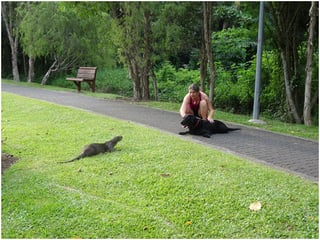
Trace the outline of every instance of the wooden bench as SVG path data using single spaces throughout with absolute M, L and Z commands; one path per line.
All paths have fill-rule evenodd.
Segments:
M 95 85 L 96 77 L 97 67 L 79 67 L 76 78 L 73 78 L 69 77 L 65 79 L 71 82 L 72 80 L 77 87 L 79 93 L 81 90 L 81 83 L 83 82 L 87 82 L 89 85 L 93 93 L 94 92 L 95 92 L 96 83 Z

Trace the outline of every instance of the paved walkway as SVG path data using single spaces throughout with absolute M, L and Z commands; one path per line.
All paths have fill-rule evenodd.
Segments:
M 319 162 L 318 143 L 314 141 L 272 133 L 267 131 L 257 129 L 250 127 L 240 126 L 242 130 L 224 134 L 213 135 L 210 139 L 196 136 L 181 136 L 183 137 L 224 151 L 230 153 L 258 162 L 301 176 L 310 180 L 318 182 L 319 176 Z M 154 109 L 123 101 L 114 100 L 98 99 L 73 92 L 63 92 L 27 87 L 18 86 L 9 84 L 2 84 L 2 91 L 9 92 L 27 97 L 39 99 L 63 105 L 82 109 L 120 119 L 127 120 L 165 131 L 172 134 L 176 134 L 180 131 L 183 131 L 179 123 L 181 121 L 180 117 L 177 113 Z M 226 124 L 231 127 L 236 125 L 230 124 Z

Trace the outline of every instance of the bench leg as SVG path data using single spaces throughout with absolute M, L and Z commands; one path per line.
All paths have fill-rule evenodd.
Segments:
M 95 92 L 95 87 L 96 89 L 95 83 L 94 81 L 92 84 L 92 92 Z
M 78 82 L 74 81 L 74 83 L 77 87 L 78 92 L 81 92 L 81 82 Z
M 90 87 L 92 92 L 95 92 L 95 86 L 96 88 L 95 83 L 96 82 L 89 81 L 91 82 L 87 81 L 87 83 L 88 83 Z

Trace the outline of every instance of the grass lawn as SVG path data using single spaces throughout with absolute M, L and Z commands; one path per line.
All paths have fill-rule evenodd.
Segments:
M 314 238 L 318 239 L 318 185 L 295 176 L 230 155 L 176 136 L 124 121 L 2 92 L 2 151 L 16 156 L 21 159 L 2 175 L 2 238 Z M 79 154 L 83 146 L 89 143 L 107 141 L 117 135 L 122 135 L 123 139 L 117 146 L 115 152 L 83 159 L 69 164 L 57 164 L 56 162 L 69 159 Z M 260 210 L 254 211 L 249 209 L 250 204 L 258 200 L 262 206 Z

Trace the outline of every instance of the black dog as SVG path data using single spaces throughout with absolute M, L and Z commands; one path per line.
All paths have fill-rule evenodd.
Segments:
M 190 130 L 186 132 L 182 132 L 178 133 L 181 135 L 190 134 L 196 135 L 200 135 L 204 137 L 210 138 L 212 134 L 219 133 L 227 133 L 230 131 L 240 130 L 240 128 L 231 128 L 227 127 L 224 123 L 218 120 L 214 120 L 213 124 L 207 120 L 204 120 L 200 118 L 193 115 L 186 115 L 181 122 L 181 126 L 182 125 Z

